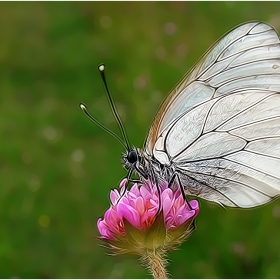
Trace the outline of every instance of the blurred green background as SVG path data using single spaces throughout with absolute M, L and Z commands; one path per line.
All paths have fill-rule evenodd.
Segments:
M 110 111 L 97 67 L 101 63 L 106 63 L 108 83 L 130 139 L 135 146 L 141 147 L 154 115 L 163 98 L 182 76 L 217 39 L 235 26 L 247 21 L 256 20 L 268 22 L 280 31 L 280 4 L 276 2 L 66 2 L 0 2 L 0 59 L 1 63 L 0 82 L 0 131 L 1 135 L 0 156 L 1 175 L 0 198 L 0 278 L 141 278 L 150 277 L 139 264 L 136 257 L 109 257 L 97 239 L 96 221 L 109 206 L 109 190 L 115 187 L 126 174 L 119 161 L 123 148 L 117 141 L 86 118 L 78 106 L 83 101 L 92 113 L 103 123 L 118 133 L 118 127 Z M 253 210 L 224 209 L 201 200 L 201 212 L 197 220 L 197 229 L 180 249 L 170 254 L 169 272 L 176 278 L 280 278 L 280 199 L 270 204 Z

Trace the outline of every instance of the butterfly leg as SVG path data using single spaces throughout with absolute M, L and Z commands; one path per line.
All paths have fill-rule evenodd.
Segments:
M 158 192 L 159 202 L 158 209 L 156 215 L 157 216 L 162 209 L 161 194 L 160 188 L 159 187 L 158 182 L 154 183 L 156 184 L 157 192 Z
M 124 187 L 124 189 L 120 196 L 120 197 L 118 201 L 118 203 L 120 199 L 123 197 L 128 188 L 128 183 L 130 182 L 134 182 L 134 180 L 130 178 L 132 174 L 132 170 L 129 170 L 129 171 L 126 177 L 128 181 Z
M 171 188 L 171 187 L 174 182 L 176 178 L 176 176 L 180 187 L 181 193 L 184 199 L 188 205 L 190 209 L 190 210 L 194 210 L 193 209 L 190 204 L 188 200 L 184 191 L 184 189 L 182 185 L 181 181 L 177 173 L 175 172 L 172 177 L 168 184 L 168 187 Z M 194 219 L 191 226 L 192 226 L 194 230 L 196 228 L 195 219 Z
M 188 205 L 191 211 L 192 210 L 193 210 L 188 200 L 184 191 L 184 189 L 182 185 L 181 181 L 177 173 L 175 172 L 172 176 L 172 177 L 168 184 L 168 186 L 170 189 L 175 180 L 177 177 L 177 181 L 178 181 L 181 192 L 182 195 L 184 199 Z
M 129 182 L 132 183 L 142 184 L 143 182 L 142 181 L 138 179 L 139 180 L 135 179 L 129 179 Z

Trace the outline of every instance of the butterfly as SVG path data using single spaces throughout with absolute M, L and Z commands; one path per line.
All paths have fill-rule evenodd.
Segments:
M 260 22 L 250 22 L 239 26 L 228 33 L 212 46 L 196 65 L 185 75 L 164 100 L 157 113 L 151 126 L 144 145 L 143 149 L 133 148 L 126 144 L 126 151 L 122 157 L 123 165 L 129 171 L 129 178 L 132 173 L 136 173 L 142 182 L 149 180 L 158 185 L 167 180 L 170 186 L 180 187 L 186 195 L 192 195 L 225 206 L 247 208 L 258 206 L 269 202 L 280 194 L 280 45 L 279 38 L 275 30 L 267 24 Z

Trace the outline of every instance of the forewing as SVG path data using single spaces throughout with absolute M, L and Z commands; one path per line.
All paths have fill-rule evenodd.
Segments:
M 174 167 L 178 173 L 187 193 L 226 205 L 246 208 L 260 205 L 269 201 L 280 194 L 280 53 L 280 47 L 278 35 L 271 27 L 265 24 L 256 22 L 245 24 L 233 30 L 217 43 L 210 50 L 186 77 L 181 81 L 164 102 L 157 115 L 147 139 L 145 148 L 145 152 L 155 157 L 160 163 Z
M 279 75 L 280 71 L 279 59 L 280 55 L 279 40 L 278 36 L 273 28 L 266 24 L 258 22 L 251 22 L 240 26 L 231 31 L 215 44 L 209 50 L 201 59 L 190 72 L 187 73 L 179 83 L 171 92 L 164 101 L 156 115 L 147 137 L 145 145 L 146 152 L 152 155 L 155 144 L 162 132 L 178 117 L 195 106 L 209 100 L 225 94 L 233 93 L 240 89 L 249 88 L 280 90 Z

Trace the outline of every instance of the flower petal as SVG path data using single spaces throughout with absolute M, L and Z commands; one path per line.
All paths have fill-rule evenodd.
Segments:
M 110 195 L 110 199 L 113 205 L 115 205 L 117 203 L 121 196 L 120 195 L 118 191 L 119 190 L 113 189 L 115 190 L 111 190 Z
M 143 215 L 145 211 L 145 207 L 143 198 L 141 197 L 137 197 L 135 201 L 135 209 L 140 215 L 141 216 Z
M 126 188 L 127 182 L 128 184 L 128 179 L 126 178 L 124 178 L 121 182 L 119 186 L 119 187 L 121 190 L 125 188 Z
M 121 201 L 118 205 L 118 214 L 121 219 L 124 218 L 132 225 L 137 228 L 139 229 L 141 228 L 140 219 L 140 215 L 134 208 L 129 205 L 122 202 Z
M 112 234 L 108 228 L 105 222 L 100 217 L 97 222 L 97 226 L 100 233 L 102 237 L 104 237 L 110 239 L 114 239 L 113 235 Z

